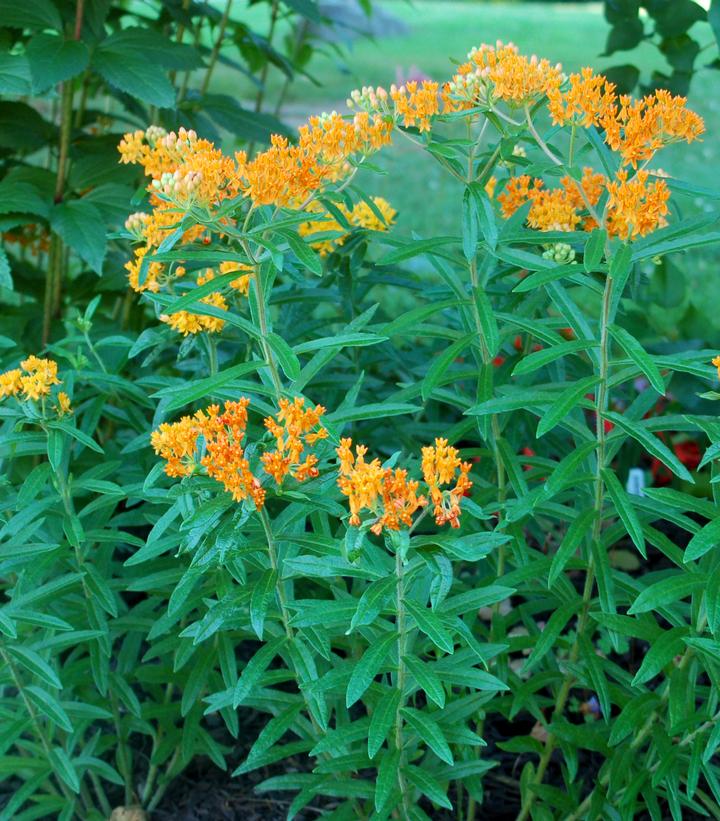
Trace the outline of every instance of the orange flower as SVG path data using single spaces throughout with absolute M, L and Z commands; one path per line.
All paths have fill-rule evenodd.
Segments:
M 390 96 L 395 105 L 395 112 L 397 117 L 402 118 L 403 126 L 408 127 L 416 125 L 421 132 L 430 130 L 430 121 L 433 116 L 437 115 L 439 110 L 438 89 L 438 83 L 429 81 L 423 81 L 419 88 L 417 82 L 412 81 L 399 88 L 391 87 Z
M 174 424 L 165 423 L 152 433 L 151 440 L 155 452 L 167 461 L 165 472 L 171 477 L 182 477 L 189 476 L 203 468 L 208 475 L 223 485 L 236 501 L 252 499 L 259 510 L 264 504 L 265 492 L 251 470 L 242 445 L 247 423 L 247 409 L 250 399 L 242 398 L 236 402 L 225 402 L 222 414 L 218 405 L 209 406 L 205 411 L 197 411 L 192 417 L 186 416 Z M 200 451 L 204 446 L 204 454 Z
M 534 54 L 529 58 L 519 53 L 517 47 L 511 43 L 507 44 L 498 41 L 495 46 L 484 44 L 468 53 L 468 62 L 459 67 L 458 72 L 443 89 L 443 99 L 446 112 L 465 110 L 479 106 L 484 107 L 492 106 L 495 100 L 501 100 L 513 106 L 525 106 L 558 87 L 562 79 L 560 64 L 552 65 L 545 59 L 538 59 Z
M 22 371 L 19 369 L 13 369 L 1 374 L 0 375 L 0 399 L 4 399 L 5 397 L 17 395 L 22 389 Z
M 275 417 L 267 417 L 264 421 L 266 427 L 275 438 L 277 448 L 262 455 L 261 460 L 266 471 L 279 486 L 288 473 L 300 482 L 318 475 L 317 464 L 318 460 L 315 455 L 308 455 L 301 461 L 306 446 L 311 446 L 328 436 L 327 430 L 320 425 L 320 419 L 326 409 L 320 405 L 304 408 L 304 397 L 296 397 L 293 401 L 283 398 L 279 401 L 280 409 Z
M 351 515 L 349 521 L 354 527 L 361 524 L 360 512 L 367 509 L 372 515 L 371 532 L 378 535 L 385 529 L 397 531 L 403 525 L 411 527 L 413 514 L 428 501 L 417 494 L 419 482 L 407 480 L 407 472 L 402 469 L 384 469 L 377 458 L 368 463 L 365 459 L 367 448 L 363 445 L 357 445 L 353 455 L 351 438 L 343 438 L 336 452 L 340 461 L 338 484 L 342 493 L 348 497 Z
M 608 184 L 609 197 L 607 211 L 607 222 L 608 232 L 625 240 L 634 239 L 638 236 L 644 236 L 657 228 L 667 224 L 665 217 L 669 210 L 667 204 L 670 192 L 664 180 L 660 179 L 648 183 L 648 171 L 640 171 L 629 181 L 627 171 L 619 171 L 615 180 Z
M 366 201 L 358 202 L 351 210 L 341 203 L 337 204 L 337 208 L 346 218 L 348 223 L 361 229 L 379 231 L 387 231 L 389 226 L 393 224 L 397 212 L 392 207 L 386 200 L 380 197 L 373 197 L 374 211 Z M 311 247 L 324 257 L 333 252 L 337 247 L 342 246 L 349 235 L 345 227 L 332 216 L 325 212 L 321 203 L 315 201 L 307 208 L 309 212 L 321 214 L 319 218 L 298 225 L 298 233 L 303 237 L 312 237 L 315 233 L 338 232 L 340 236 L 310 242 Z M 379 211 L 381 219 L 374 212 Z
M 554 124 L 559 125 L 571 124 L 588 128 L 599 123 L 612 112 L 616 101 L 615 85 L 602 75 L 595 75 L 592 69 L 586 67 L 578 74 L 571 74 L 569 80 L 569 88 L 562 92 L 559 85 L 548 90 L 548 106 Z
M 437 438 L 434 446 L 422 447 L 422 469 L 425 481 L 428 486 L 431 500 L 434 506 L 435 521 L 439 526 L 449 522 L 452 528 L 459 528 L 460 505 L 461 499 L 472 486 L 472 482 L 468 477 L 472 464 L 460 461 L 458 449 L 448 445 L 447 439 Z M 456 484 L 450 489 L 443 489 L 442 485 L 452 484 Z
M 720 355 L 714 358 L 711 362 L 711 364 L 717 368 L 718 376 L 719 379 L 720 377 Z
M 672 95 L 666 90 L 661 89 L 637 101 L 626 95 L 620 97 L 620 104 L 612 107 L 600 120 L 605 130 L 605 140 L 612 149 L 620 153 L 625 163 L 637 167 L 639 162 L 650 160 L 656 151 L 666 145 L 680 141 L 692 142 L 705 131 L 704 122 L 700 116 L 686 108 L 686 98 Z

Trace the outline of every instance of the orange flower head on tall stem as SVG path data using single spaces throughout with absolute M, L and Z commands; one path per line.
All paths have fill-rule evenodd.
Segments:
M 327 430 L 319 423 L 326 410 L 323 406 L 305 407 L 305 398 L 296 396 L 292 401 L 282 397 L 279 402 L 280 410 L 274 417 L 267 417 L 264 421 L 266 427 L 275 438 L 276 448 L 265 453 L 261 458 L 265 470 L 279 486 L 288 474 L 300 482 L 318 476 L 317 464 L 319 459 L 313 454 L 305 454 L 305 450 L 328 436 Z
M 460 501 L 473 484 L 468 475 L 472 464 L 460 461 L 458 449 L 448 445 L 447 439 L 436 438 L 434 446 L 422 447 L 422 470 L 425 481 L 428 487 L 436 522 L 439 526 L 448 523 L 454 528 L 459 527 Z M 454 484 L 450 490 L 442 486 Z

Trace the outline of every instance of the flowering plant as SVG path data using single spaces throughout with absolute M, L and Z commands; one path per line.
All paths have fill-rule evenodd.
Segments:
M 713 418 L 651 413 L 677 371 L 713 379 L 710 351 L 691 351 L 671 356 L 648 350 L 625 323 L 642 262 L 718 239 L 712 219 L 685 219 L 671 211 L 675 182 L 652 165 L 666 145 L 700 140 L 705 126 L 682 99 L 661 90 L 635 101 L 589 69 L 566 77 L 560 67 L 499 42 L 473 50 L 449 81 L 357 90 L 347 100 L 352 113 L 311 117 L 294 142 L 277 136 L 263 153 L 227 155 L 191 130 L 166 131 L 156 126 L 124 135 L 120 161 L 141 166 L 146 177 L 147 207 L 127 219 L 127 239 L 135 243 L 127 278 L 155 318 L 129 351 L 153 364 L 154 428 L 125 438 L 122 453 L 135 453 L 148 474 L 126 486 L 127 509 L 117 518 L 143 528 L 142 538 L 126 539 L 117 588 L 144 595 L 107 612 L 123 659 L 112 686 L 138 722 L 116 708 L 125 798 L 156 805 L 155 780 L 164 785 L 197 753 L 224 765 L 232 752 L 211 729 L 218 713 L 232 740 L 240 736 L 239 712 L 250 709 L 270 716 L 233 773 L 275 768 L 257 789 L 292 791 L 291 819 L 314 801 L 332 817 L 427 819 L 443 807 L 470 821 L 510 782 L 518 819 L 614 817 L 713 810 L 720 798 L 715 752 L 718 745 L 716 500 L 691 494 L 694 479 L 718 452 L 715 443 L 691 471 L 659 435 L 669 431 L 719 438 Z M 356 183 L 389 143 L 406 139 L 427 152 L 462 186 L 456 236 L 402 238 L 395 233 L 393 204 L 361 194 Z M 54 771 L 67 792 L 109 777 L 68 736 Z M 681 485 L 628 492 L 627 474 L 646 454 L 665 466 Z M 127 739 L 135 733 L 151 737 L 150 772 L 141 784 L 127 758 Z M 3 392 L 31 402 L 32 358 L 2 377 Z M 495 772 L 506 755 L 516 759 L 518 776 Z M 668 561 L 652 572 L 638 572 L 660 554 Z M 304 761 L 298 772 L 281 771 L 289 757 Z M 144 642 L 143 671 L 131 677 Z M 123 412 L 134 431 L 139 421 L 131 409 Z

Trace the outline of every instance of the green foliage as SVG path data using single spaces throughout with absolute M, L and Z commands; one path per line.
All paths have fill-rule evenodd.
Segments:
M 220 206 L 162 198 L 150 202 L 124 166 L 116 179 L 109 139 L 70 140 L 75 154 L 59 201 L 40 164 L 14 165 L 21 142 L 6 144 L 9 170 L 0 183 L 9 223 L 23 214 L 50 227 L 53 254 L 74 251 L 68 303 L 47 344 L 74 410 L 63 409 L 57 390 L 33 402 L 10 385 L 0 408 L 0 641 L 0 779 L 7 783 L 6 817 L 108 818 L 115 805 L 155 809 L 183 769 L 202 756 L 239 778 L 262 769 L 258 792 L 288 791 L 290 819 L 310 804 L 330 818 L 435 818 L 443 807 L 463 818 L 493 816 L 496 787 L 512 781 L 518 819 L 672 817 L 718 810 L 720 591 L 717 467 L 720 428 L 707 403 L 699 414 L 690 405 L 714 377 L 708 350 L 672 350 L 633 323 L 644 295 L 643 266 L 717 239 L 717 214 L 701 219 L 670 213 L 668 226 L 637 240 L 610 232 L 606 192 L 597 205 L 602 229 L 537 231 L 526 226 L 527 207 L 507 219 L 485 187 L 491 174 L 580 177 L 573 155 L 602 169 L 604 145 L 595 131 L 554 129 L 545 140 L 539 110 L 479 111 L 435 116 L 429 133 L 395 123 L 460 184 L 454 234 L 430 238 L 356 225 L 348 215 L 374 181 L 349 157 L 350 176 L 325 186 L 334 242 L 322 257 L 305 212 L 228 196 Z M 457 528 L 433 521 L 433 504 L 419 510 L 411 526 L 382 528 L 377 507 L 350 521 L 337 481 L 336 447 L 350 435 L 389 468 L 422 475 L 422 446 L 444 436 L 472 461 L 470 494 L 440 497 L 460 510 Z M 76 38 L 53 45 L 55 84 L 88 75 L 117 101 L 113 116 L 141 117 L 174 98 L 197 49 L 126 26 L 112 33 L 100 18 L 86 21 L 93 38 L 86 68 Z M 251 399 L 242 452 L 267 496 L 234 500 L 197 459 L 186 476 L 167 476 L 150 446 L 150 432 L 178 417 L 244 395 Z M 328 437 L 317 441 L 317 475 L 273 483 L 260 465 L 277 441 L 262 420 L 293 396 L 323 403 Z M 188 266 L 172 287 L 119 298 L 129 233 L 105 231 L 140 206 L 179 213 L 144 262 Z M 47 81 L 46 69 L 33 71 L 33 38 L 56 39 L 70 24 L 49 1 L 27 13 L 10 3 L 4 25 L 23 35 L 11 57 L 27 59 L 0 74 L 14 88 Z M 36 293 L 39 259 L 12 254 L 16 338 L 0 337 L 5 372 L 41 341 Z M 239 25 L 234 33 L 252 70 L 285 61 Z M 157 318 L 184 312 L 225 323 L 217 332 L 179 335 Z M 225 103 L 203 94 L 180 107 L 189 124 L 210 124 Z M 631 468 L 660 479 L 669 485 L 632 494 L 625 485 Z M 225 262 L 246 266 L 198 284 L 195 274 Z M 681 445 L 709 439 L 704 459 L 691 462 Z M 247 298 L 231 285 L 247 269 L 252 275 Z M 676 196 L 684 208 L 695 189 L 689 182 Z M 250 740 L 248 716 L 264 724 Z

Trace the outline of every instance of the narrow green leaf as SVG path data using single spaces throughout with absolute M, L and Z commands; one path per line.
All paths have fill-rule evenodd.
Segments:
M 292 251 L 301 263 L 316 276 L 322 276 L 323 270 L 322 262 L 320 258 L 298 235 L 290 231 L 281 233 L 287 241 Z
M 582 352 L 596 345 L 595 341 L 587 340 L 573 340 L 575 341 L 562 342 L 554 346 L 533 352 L 522 358 L 515 367 L 512 372 L 512 376 L 516 376 L 531 373 L 559 359 L 572 354 Z
M 277 359 L 280 366 L 288 379 L 294 380 L 299 377 L 301 369 L 300 363 L 296 355 L 292 349 L 284 339 L 275 333 L 271 333 L 267 335 L 266 340 Z
M 583 263 L 585 270 L 589 273 L 595 272 L 603 258 L 606 239 L 607 235 L 605 231 L 599 228 L 592 231 L 586 243 L 583 256 Z
M 383 665 L 391 647 L 397 640 L 396 632 L 389 632 L 370 646 L 359 661 L 355 662 L 353 671 L 347 686 L 346 697 L 346 707 L 350 707 L 359 700 L 368 688 Z
M 583 398 L 600 380 L 598 376 L 591 376 L 580 380 L 564 390 L 550 406 L 539 422 L 536 434 L 538 439 L 551 430 L 580 403 Z
M 665 384 L 660 370 L 638 341 L 624 329 L 618 326 L 610 325 L 609 330 L 611 335 L 627 355 L 638 367 L 647 378 L 654 389 L 661 395 L 665 395 Z
M 707 579 L 706 575 L 694 573 L 685 573 L 681 575 L 673 575 L 651 585 L 642 591 L 627 612 L 633 614 L 648 612 L 683 599 L 705 586 Z
M 54 771 L 65 784 L 75 793 L 80 793 L 80 780 L 76 769 L 72 761 L 64 749 L 55 746 L 49 753 L 50 763 Z
M 469 346 L 475 337 L 475 334 L 469 334 L 457 340 L 437 357 L 433 361 L 424 378 L 421 385 L 421 394 L 424 401 L 428 399 L 434 389 L 442 378 L 446 370 L 452 365 L 455 360 L 464 349 Z
M 453 806 L 439 782 L 426 770 L 415 766 L 409 765 L 402 770 L 407 778 L 420 792 L 428 797 L 431 801 L 448 810 L 452 810 Z
M 281 650 L 286 640 L 285 635 L 267 642 L 248 662 L 236 684 L 233 693 L 233 709 L 237 709 L 249 695 L 272 660 Z
M 642 556 L 647 559 L 644 536 L 640 522 L 630 497 L 623 488 L 612 469 L 605 467 L 602 471 L 602 477 L 616 510 L 633 542 Z
M 24 687 L 24 691 L 29 699 L 42 714 L 49 718 L 52 722 L 63 730 L 69 733 L 73 731 L 73 726 L 69 716 L 58 700 L 46 690 L 44 690 L 34 685 Z
M 250 606 L 250 617 L 252 626 L 259 639 L 262 640 L 263 634 L 264 623 L 267 612 L 273 600 L 278 579 L 277 571 L 270 569 L 265 571 L 257 582 L 252 592 Z
M 384 742 L 390 729 L 394 726 L 397 712 L 400 701 L 400 692 L 394 688 L 383 695 L 372 714 L 368 734 L 368 757 L 373 759 Z
M 653 641 L 645 654 L 641 665 L 632 681 L 632 686 L 640 686 L 659 674 L 663 668 L 672 662 L 674 658 L 682 653 L 684 649 L 683 639 L 688 635 L 689 631 L 687 627 L 675 627 L 664 631 L 658 638 Z
M 552 649 L 556 641 L 567 624 L 583 603 L 579 599 L 566 603 L 553 612 L 539 636 L 531 653 L 523 666 L 522 671 L 526 673 L 538 664 L 541 659 Z
M 454 653 L 454 643 L 451 635 L 448 630 L 444 627 L 441 621 L 434 613 L 413 600 L 408 599 L 404 601 L 405 606 L 410 614 L 415 620 L 420 630 L 431 639 L 432 642 L 439 648 L 450 654 Z
M 683 561 L 687 562 L 699 559 L 709 551 L 717 547 L 720 543 L 720 516 L 706 524 L 703 528 L 693 535 L 685 550 Z
M 358 602 L 357 609 L 353 617 L 347 635 L 358 627 L 372 623 L 379 614 L 387 600 L 394 591 L 396 586 L 396 580 L 394 576 L 372 582 L 364 591 Z
M 53 688 L 62 689 L 62 683 L 55 672 L 44 659 L 39 656 L 37 652 L 29 648 L 20 646 L 9 646 L 7 649 L 22 666 L 46 684 Z
M 410 707 L 405 707 L 400 710 L 402 716 L 421 738 L 439 758 L 450 765 L 454 765 L 454 759 L 449 746 L 437 722 L 426 713 Z
M 652 433 L 640 423 L 629 419 L 621 414 L 609 411 L 603 412 L 603 417 L 611 421 L 618 427 L 645 447 L 647 451 L 658 459 L 680 478 L 694 484 L 694 480 L 686 468 L 672 452 Z
M 430 699 L 442 709 L 445 704 L 445 692 L 441 682 L 430 666 L 414 656 L 403 656 L 403 662 L 415 679 L 417 683 L 425 692 Z
M 594 509 L 588 509 L 578 516 L 570 525 L 553 557 L 548 576 L 548 588 L 552 587 L 554 583 L 578 548 L 595 521 L 597 513 Z
M 378 767 L 374 801 L 376 809 L 379 813 L 390 797 L 393 791 L 398 784 L 398 777 L 400 761 L 400 751 L 386 752 L 383 756 Z

